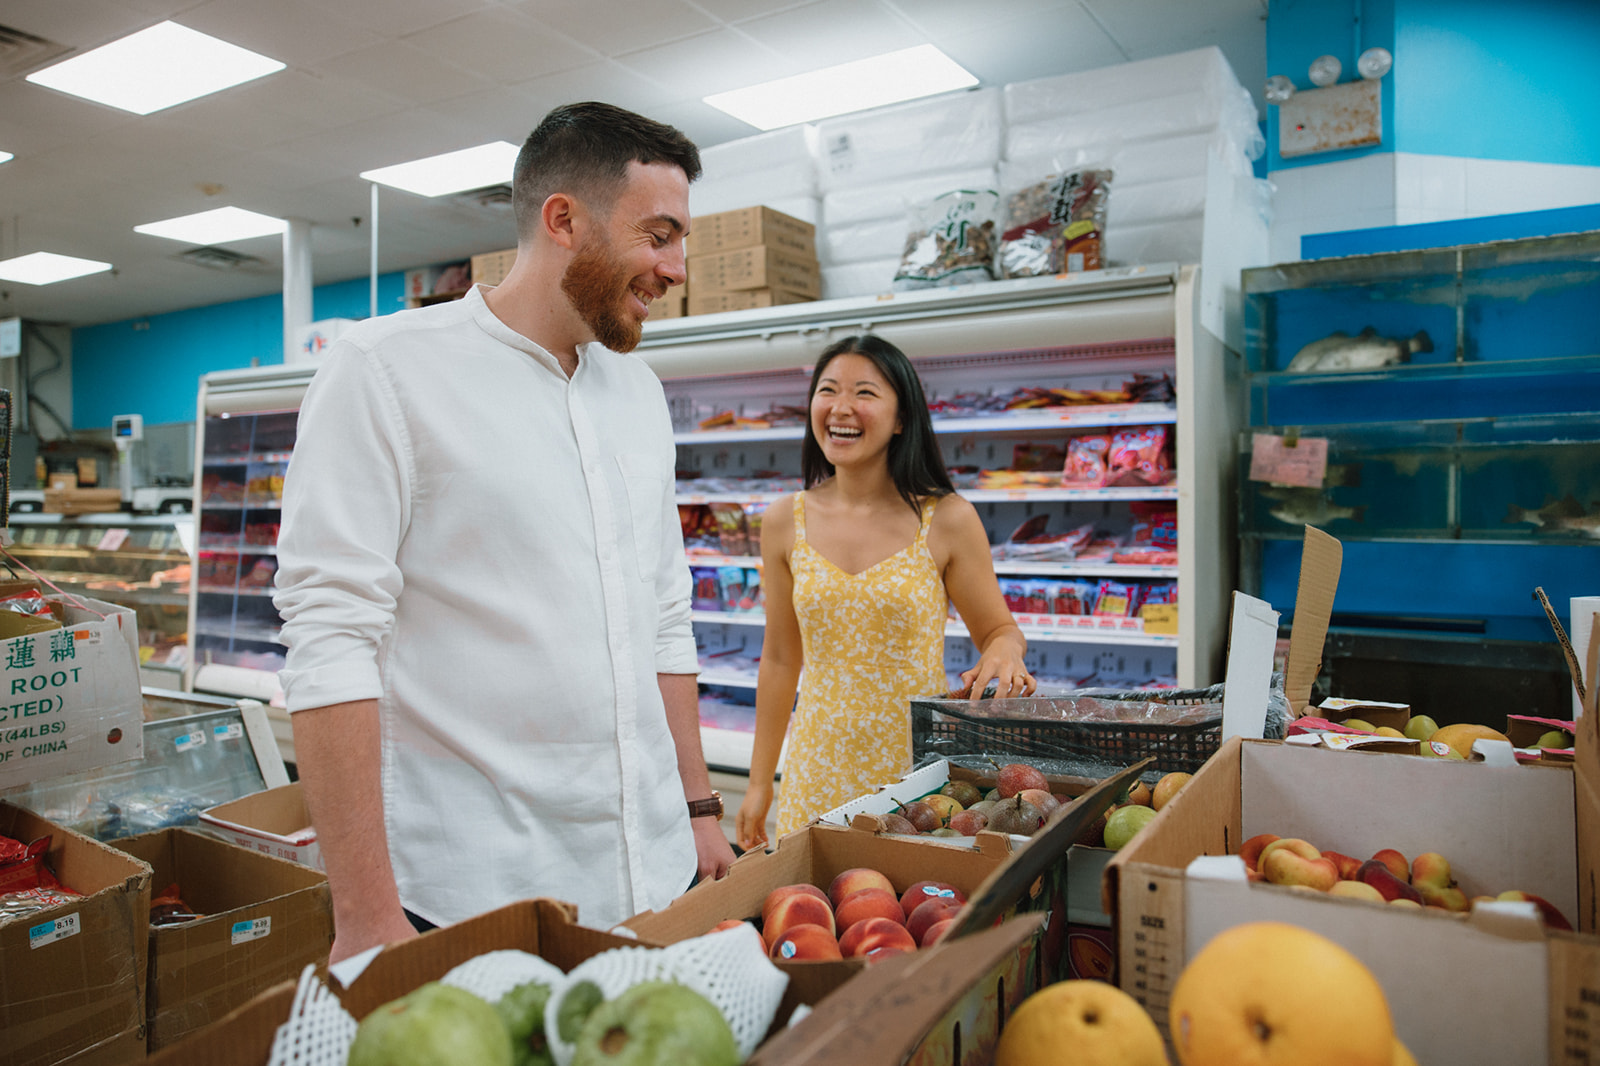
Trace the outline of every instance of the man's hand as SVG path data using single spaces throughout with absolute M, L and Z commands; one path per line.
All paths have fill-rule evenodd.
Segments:
M 695 841 L 698 874 L 702 880 L 719 879 L 726 875 L 729 866 L 734 859 L 732 848 L 723 832 L 718 820 L 708 817 L 690 819 Z

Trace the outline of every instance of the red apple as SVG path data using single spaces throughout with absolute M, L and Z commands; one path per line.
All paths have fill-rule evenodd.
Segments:
M 904 914 L 908 918 L 918 905 L 928 899 L 937 897 L 952 898 L 963 904 L 967 899 L 962 892 L 954 886 L 946 883 L 934 881 L 920 881 L 911 885 L 901 897 L 900 901 Z
M 1340 880 L 1356 880 L 1362 861 L 1350 856 L 1331 851 L 1322 851 L 1322 857 L 1332 860 L 1339 871 Z
M 927 948 L 940 941 L 955 923 L 954 918 L 947 918 L 933 924 L 924 932 L 920 942 L 920 947 Z
M 866 888 L 846 896 L 835 911 L 835 926 L 841 934 L 857 922 L 874 917 L 881 917 L 905 923 L 906 917 L 894 892 L 879 888 Z
M 947 898 L 938 897 L 928 899 L 916 907 L 906 921 L 906 926 L 914 941 L 920 944 L 929 928 L 940 921 L 953 918 L 961 911 L 963 904 Z
M 810 894 L 832 906 L 827 894 L 812 884 L 794 884 L 776 888 L 769 892 L 763 904 L 761 919 L 763 927 L 769 922 L 772 910 L 779 900 L 796 893 Z
M 838 950 L 845 957 L 863 956 L 882 948 L 898 946 L 907 950 L 915 950 L 916 942 L 904 925 L 885 918 L 868 918 L 851 926 L 838 941 Z
M 774 906 L 769 917 L 763 924 L 763 936 L 770 952 L 783 934 L 800 925 L 811 924 L 821 926 L 829 931 L 830 935 L 836 935 L 834 914 L 825 901 L 809 894 L 794 893 L 777 902 Z
M 839 943 L 828 928 L 810 924 L 794 925 L 771 945 L 770 955 L 774 960 L 785 961 L 836 959 L 843 958 Z
M 1410 863 L 1403 854 L 1394 849 L 1382 849 L 1371 856 L 1372 860 L 1380 862 L 1390 870 L 1397 879 L 1408 884 L 1411 882 Z
M 844 898 L 860 890 L 868 888 L 878 888 L 892 893 L 895 889 L 887 876 L 872 868 L 850 868 L 840 873 L 831 881 L 827 896 L 833 907 L 837 908 Z
M 1559 930 L 1571 930 L 1572 927 L 1560 910 L 1543 898 L 1528 892 L 1513 889 L 1501 892 L 1497 899 L 1503 901 L 1522 901 L 1536 904 L 1546 925 Z
M 1244 861 L 1249 870 L 1259 870 L 1259 856 L 1263 849 L 1268 845 L 1280 839 L 1279 835 L 1267 833 L 1258 835 L 1248 839 L 1240 846 L 1239 855 Z

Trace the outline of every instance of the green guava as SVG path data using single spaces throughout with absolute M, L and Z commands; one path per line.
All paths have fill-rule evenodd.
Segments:
M 546 1006 L 551 990 L 548 984 L 537 980 L 532 980 L 512 988 L 496 1002 L 495 1007 L 509 1031 L 513 1052 L 513 1066 L 554 1066 L 554 1060 L 546 1037 L 544 1019 Z
M 510 1033 L 497 1010 L 473 993 L 432 981 L 410 993 L 373 1010 L 360 1023 L 349 1052 L 348 1066 L 513 1066 Z
M 709 1000 L 689 988 L 666 981 L 650 981 L 633 986 L 617 998 L 601 1004 L 588 1016 L 578 1040 L 571 1066 L 735 1066 L 742 1061 L 731 1029 L 719 1010 Z
M 576 1042 L 588 1017 L 605 999 L 600 987 L 590 981 L 579 981 L 565 993 L 557 1010 L 557 1030 L 561 1040 L 568 1044 Z

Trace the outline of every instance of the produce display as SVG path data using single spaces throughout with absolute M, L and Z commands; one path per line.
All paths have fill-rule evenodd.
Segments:
M 943 936 L 967 899 L 956 886 L 930 880 L 918 881 L 899 894 L 888 877 L 878 870 L 862 867 L 847 869 L 833 878 L 827 891 L 806 883 L 779 886 L 766 896 L 759 925 L 770 956 L 776 960 L 836 959 L 860 957 L 873 961 L 886 956 L 932 946 Z

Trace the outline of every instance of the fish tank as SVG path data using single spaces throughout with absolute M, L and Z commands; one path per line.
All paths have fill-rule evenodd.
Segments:
M 1246 345 L 1242 383 L 1247 426 L 1238 439 L 1240 586 L 1292 617 L 1305 526 L 1315 526 L 1344 542 L 1344 563 L 1333 617 L 1335 637 L 1363 632 L 1379 643 L 1388 635 L 1450 638 L 1453 669 L 1461 670 L 1474 649 L 1497 649 L 1506 663 L 1554 662 L 1554 636 L 1532 590 L 1542 586 L 1557 605 L 1600 586 L 1600 367 L 1600 232 L 1282 264 L 1242 272 Z M 1327 449 L 1322 478 L 1263 472 L 1254 460 L 1260 450 Z M 1561 693 L 1524 694 L 1500 711 L 1535 713 L 1563 710 Z M 1550 687 L 1563 687 L 1556 662 Z

